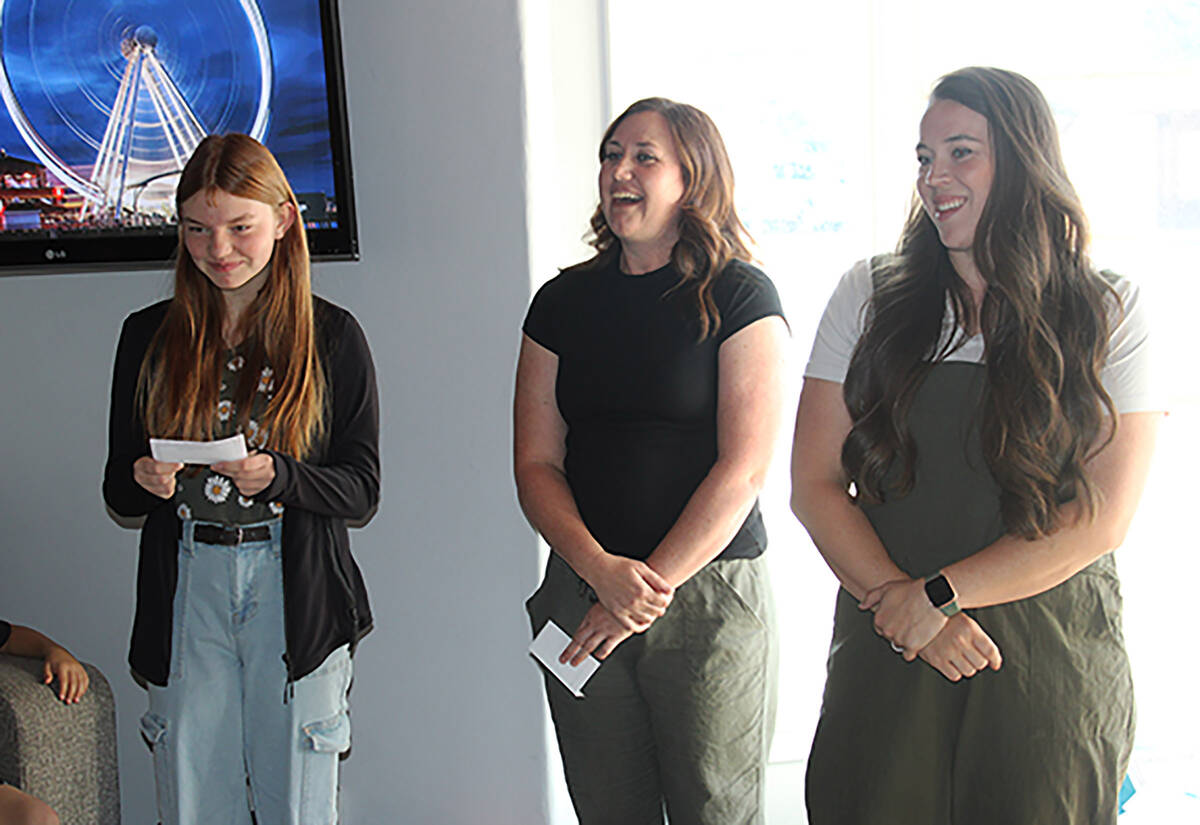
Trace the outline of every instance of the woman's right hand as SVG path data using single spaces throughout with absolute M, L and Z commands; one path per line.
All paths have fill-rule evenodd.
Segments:
M 142 456 L 133 463 L 133 477 L 138 484 L 151 493 L 163 499 L 170 499 L 174 494 L 176 487 L 176 475 L 183 467 L 183 463 L 173 462 L 159 462 L 149 456 Z
M 643 632 L 658 618 L 664 614 L 673 597 L 674 589 L 663 577 L 643 561 L 606 553 L 590 572 L 588 580 L 599 601 L 624 628 L 632 632 Z
M 968 678 L 989 667 L 998 671 L 1003 663 L 999 648 L 977 622 L 965 613 L 960 612 L 949 619 L 933 641 L 920 651 L 919 657 L 953 682 Z
M 602 661 L 622 642 L 633 634 L 630 630 L 620 625 L 608 610 L 600 604 L 594 604 L 589 610 L 568 645 L 560 655 L 559 662 L 576 667 L 584 661 L 589 654 Z

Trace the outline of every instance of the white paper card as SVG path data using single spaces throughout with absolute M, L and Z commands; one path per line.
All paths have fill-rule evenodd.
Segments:
M 566 686 L 577 698 L 583 698 L 582 687 L 600 666 L 600 661 L 590 655 L 577 666 L 559 663 L 559 657 L 571 641 L 571 637 L 549 619 L 530 645 L 529 652 Z
M 244 435 L 240 433 L 224 439 L 213 441 L 195 441 L 160 439 L 150 438 L 151 455 L 156 461 L 208 465 L 218 462 L 238 460 L 248 456 Z

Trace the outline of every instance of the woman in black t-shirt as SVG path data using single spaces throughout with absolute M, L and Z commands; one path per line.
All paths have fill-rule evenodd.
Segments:
M 767 541 L 756 503 L 780 424 L 782 354 L 786 330 L 776 290 L 764 274 L 750 265 L 744 229 L 734 210 L 732 171 L 713 121 L 696 108 L 655 97 L 635 103 L 608 128 L 600 147 L 599 205 L 592 219 L 596 257 L 563 272 L 538 291 L 526 319 L 517 376 L 515 411 L 515 472 L 521 507 L 552 549 L 544 583 L 527 604 L 536 632 L 550 619 L 574 636 L 559 658 L 576 665 L 591 653 L 604 661 L 579 700 L 551 677 L 546 686 L 572 798 L 581 823 L 660 823 L 664 805 L 673 822 L 731 824 L 763 821 L 763 777 L 774 712 L 774 646 L 769 588 L 761 555 Z

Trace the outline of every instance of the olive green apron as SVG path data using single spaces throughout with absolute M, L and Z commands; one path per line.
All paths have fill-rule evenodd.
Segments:
M 1002 650 L 1003 667 L 953 684 L 921 659 L 907 664 L 873 629 L 871 613 L 858 610 L 855 599 L 843 588 L 838 594 L 822 711 L 808 763 L 806 795 L 811 825 L 834 823 L 920 823 L 924 825 L 1091 825 L 1116 822 L 1118 789 L 1132 748 L 1134 721 L 1132 684 L 1121 631 L 1121 597 L 1113 557 L 1109 553 L 1061 585 L 1030 599 L 968 611 Z M 910 424 L 918 449 L 915 487 L 909 494 L 863 509 L 894 561 L 912 577 L 924 576 L 977 551 L 1003 535 L 998 490 L 981 455 L 977 414 L 986 368 L 974 363 L 948 362 L 935 365 L 914 398 Z

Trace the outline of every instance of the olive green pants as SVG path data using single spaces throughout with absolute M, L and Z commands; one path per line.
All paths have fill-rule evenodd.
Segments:
M 571 797 L 581 825 L 657 825 L 663 822 L 663 808 L 675 825 L 761 825 L 764 820 L 764 780 L 776 700 L 776 660 L 773 606 L 763 558 L 712 562 L 677 590 L 671 606 L 646 632 L 626 639 L 603 663 L 584 688 L 585 698 L 578 699 L 547 673 L 546 689 Z M 595 601 L 589 589 L 565 562 L 552 552 L 543 584 L 526 604 L 535 634 L 551 618 L 570 635 Z

